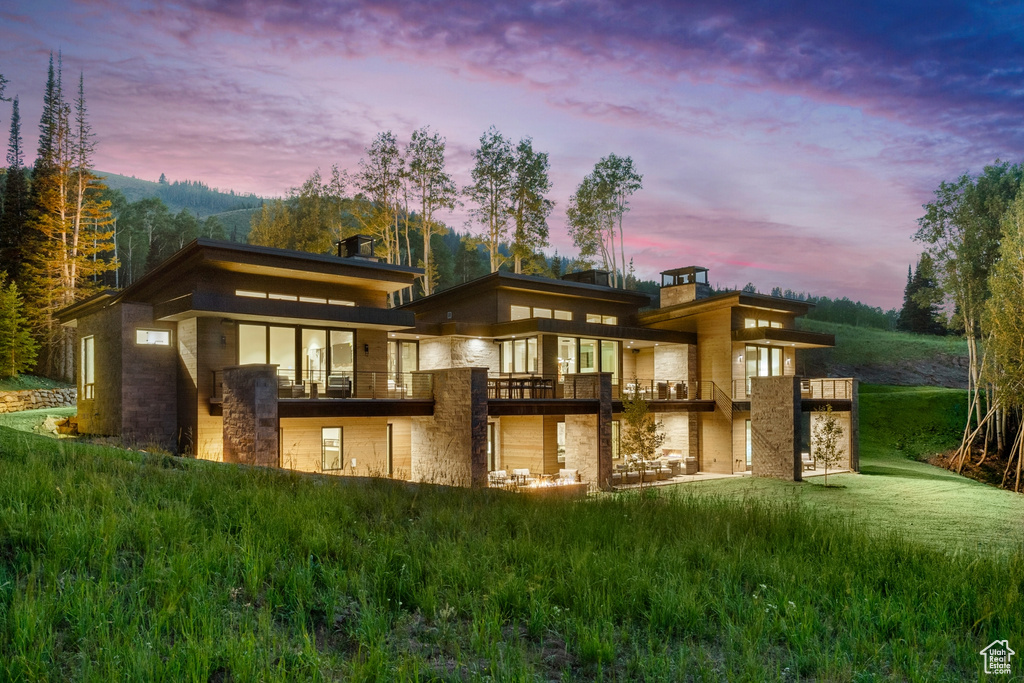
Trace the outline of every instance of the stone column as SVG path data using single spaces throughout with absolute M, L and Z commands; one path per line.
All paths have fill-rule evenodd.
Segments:
M 769 477 L 792 481 L 802 481 L 802 466 L 800 450 L 801 403 L 799 375 L 798 376 L 756 377 L 751 380 L 751 409 L 752 471 L 754 476 Z
M 607 373 L 567 375 L 565 383 L 565 398 L 598 399 L 597 415 L 565 415 L 566 442 L 565 469 L 577 469 L 582 482 L 604 489 L 610 488 L 611 475 L 612 435 L 611 375 Z
M 227 367 L 223 371 L 223 453 L 225 462 L 230 462 L 273 467 L 279 467 L 278 385 L 276 365 L 247 365 Z
M 852 471 L 860 472 L 859 453 L 859 380 L 855 378 L 852 381 L 851 412 L 850 413 L 850 438 L 849 447 L 850 467 Z
M 485 487 L 487 483 L 487 368 L 454 368 L 431 371 L 434 403 L 433 417 L 412 417 L 411 444 L 411 479 L 415 481 L 469 487 Z

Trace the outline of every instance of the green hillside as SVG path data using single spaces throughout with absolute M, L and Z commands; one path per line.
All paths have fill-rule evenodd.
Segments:
M 199 181 L 154 182 L 116 174 L 97 171 L 109 188 L 121 191 L 129 202 L 133 202 L 150 197 L 159 197 L 173 214 L 186 209 L 201 218 L 259 206 L 263 203 L 261 198 L 252 194 L 237 194 L 232 191 L 222 192 L 207 186 Z
M 965 388 L 967 375 L 967 342 L 961 337 L 920 335 L 810 320 L 799 320 L 799 326 L 803 329 L 836 335 L 836 347 L 829 349 L 813 349 L 800 352 L 798 373 L 810 376 L 852 376 L 872 384 L 911 386 L 935 386 L 953 388 Z

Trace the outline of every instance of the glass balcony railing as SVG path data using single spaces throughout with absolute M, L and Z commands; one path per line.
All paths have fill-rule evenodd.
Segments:
M 300 382 L 296 382 L 292 374 L 278 374 L 278 399 L 433 399 L 433 374 L 426 372 L 400 373 L 367 371 L 306 375 Z M 223 371 L 214 371 L 211 401 L 218 402 L 223 400 Z

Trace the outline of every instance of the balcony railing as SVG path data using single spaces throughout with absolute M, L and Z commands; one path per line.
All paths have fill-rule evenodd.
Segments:
M 294 382 L 294 374 L 278 373 L 278 399 L 429 399 L 433 397 L 433 374 L 425 372 L 405 373 L 369 372 L 354 372 L 306 374 L 301 382 Z M 222 371 L 214 371 L 212 401 L 223 401 L 223 388 Z
M 802 380 L 801 391 L 802 398 L 809 399 L 820 399 L 853 400 L 853 378 L 816 378 Z
M 493 399 L 516 399 L 521 400 L 555 398 L 578 395 L 572 385 L 579 381 L 592 381 L 585 375 L 571 375 L 561 378 L 556 375 L 528 374 L 497 374 L 488 376 L 488 398 Z M 612 390 L 612 399 L 619 399 L 637 393 L 647 401 L 684 400 L 714 400 L 714 383 L 697 381 L 652 379 L 641 379 L 620 383 L 613 379 Z
M 624 398 L 630 396 L 635 392 L 639 392 L 640 396 L 647 401 L 682 400 L 700 400 L 709 401 L 715 399 L 715 384 L 710 381 L 687 380 L 645 379 L 636 379 L 624 383 L 623 388 Z
M 835 400 L 851 400 L 853 396 L 853 378 L 813 378 L 801 380 L 801 399 Z M 733 380 L 732 387 L 733 401 L 749 401 L 751 396 L 751 378 Z

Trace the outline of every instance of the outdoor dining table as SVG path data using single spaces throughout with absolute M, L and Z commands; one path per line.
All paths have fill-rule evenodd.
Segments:
M 528 377 L 501 377 L 488 380 L 488 385 L 492 390 L 493 398 L 524 399 L 529 398 L 554 398 L 554 379 L 529 375 Z

